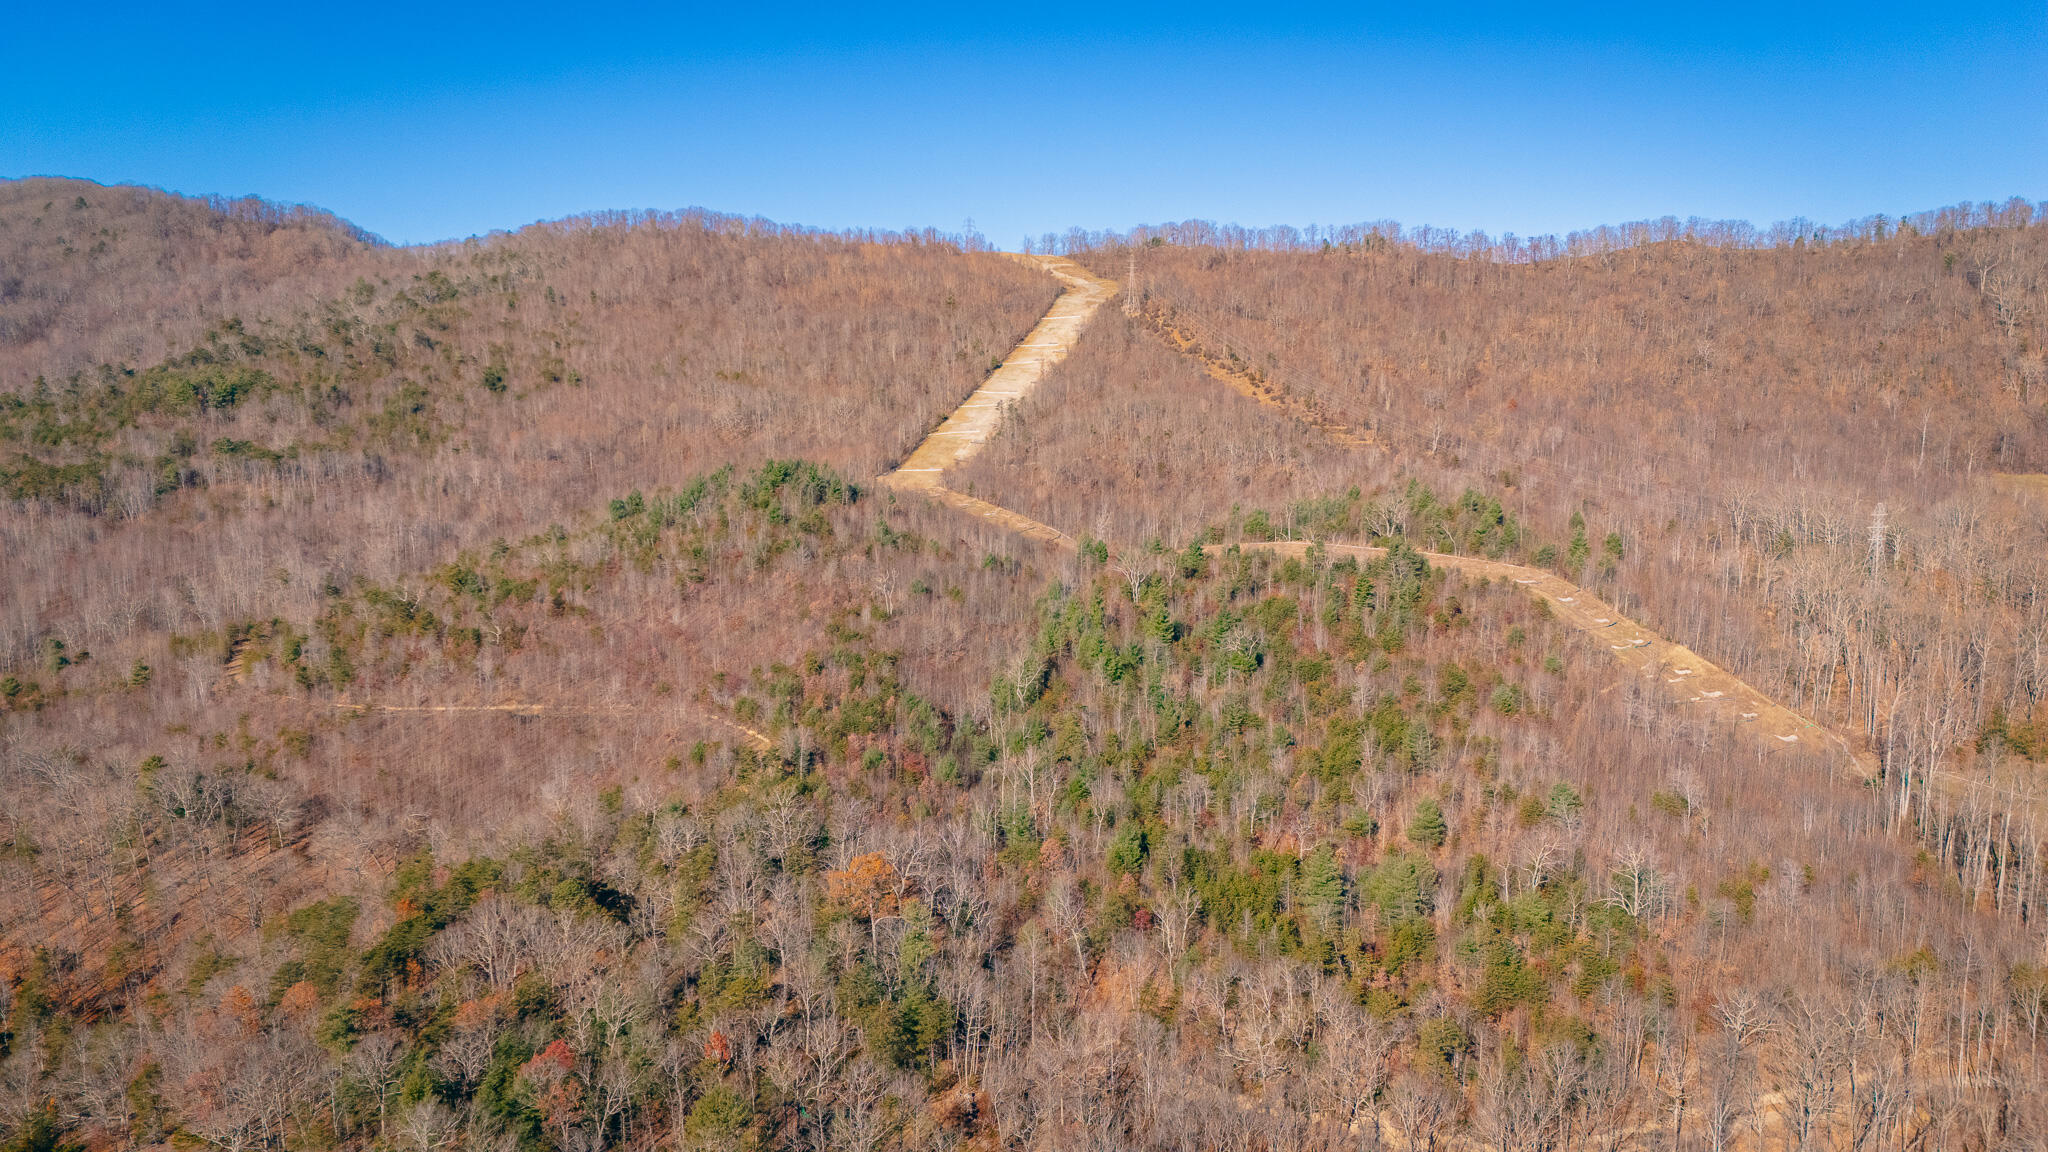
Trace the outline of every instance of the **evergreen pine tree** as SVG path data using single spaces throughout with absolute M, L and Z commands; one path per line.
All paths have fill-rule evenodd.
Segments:
M 1447 823 L 1437 802 L 1430 799 L 1424 799 L 1418 803 L 1407 830 L 1407 838 L 1418 845 L 1431 848 L 1440 847 L 1446 842 L 1448 834 Z

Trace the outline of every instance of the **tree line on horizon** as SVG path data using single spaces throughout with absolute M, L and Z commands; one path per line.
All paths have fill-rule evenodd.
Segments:
M 1028 330 L 1057 287 L 1022 264 L 936 242 L 878 244 L 682 218 L 596 217 L 450 247 L 282 267 L 256 222 L 161 206 L 168 230 L 115 221 L 88 186 L 0 217 L 73 286 L 42 334 L 0 357 L 83 356 L 0 402 L 5 555 L 0 689 L 0 1143 L 27 1152 L 64 1148 L 1337 1148 L 2018 1149 L 2042 1138 L 2044 853 L 2028 796 L 2048 760 L 2039 584 L 2048 506 L 2018 472 L 2039 471 L 2040 228 L 1999 224 L 1760 250 L 1663 241 L 1540 266 L 1363 243 L 1350 250 L 1110 245 L 1073 254 L 1113 278 L 1139 261 L 1134 317 L 1109 308 L 952 484 L 1086 539 L 1068 554 L 872 484 Z M 1421 550 L 1507 558 L 1567 575 L 1850 737 L 1883 767 L 1873 783 L 1847 776 L 1817 740 L 1767 748 L 1635 677 L 1517 588 L 1432 568 Z M 1379 560 L 1264 554 L 1273 539 L 1386 544 Z M 96 345 L 85 328 L 145 297 L 164 310 Z M 1209 374 L 1212 366 L 1299 403 L 1262 405 Z M 1363 435 L 1340 444 L 1295 418 L 1303 405 Z M 150 330 L 159 355 L 98 354 Z M 101 283 L 144 266 L 147 294 Z M 1651 464 L 1712 467 L 1684 486 Z M 255 302 L 206 320 L 197 300 Z

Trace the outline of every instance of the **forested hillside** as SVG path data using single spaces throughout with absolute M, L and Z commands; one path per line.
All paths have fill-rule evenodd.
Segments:
M 2048 684 L 2048 509 L 2038 475 L 2047 470 L 2048 236 L 2024 201 L 1761 238 L 1669 221 L 1558 244 L 1430 250 L 1363 228 L 1317 240 L 1168 228 L 1099 243 L 1086 257 L 1106 273 L 1138 269 L 1145 331 L 1214 360 L 1373 439 L 1380 455 L 1446 485 L 1493 490 L 1551 549 L 1544 562 L 1573 577 L 1607 570 L 1603 587 L 1666 634 L 1724 661 L 1802 709 L 1859 736 L 1902 789 L 1955 762 L 1958 746 L 1975 745 L 1972 769 L 2024 790 L 2033 770 L 2003 780 L 2003 761 L 2048 757 L 2039 739 Z M 1581 519 L 1617 533 L 1622 552 L 1603 565 L 1595 539 L 1574 549 Z
M 402 268 L 371 252 L 348 287 L 265 321 L 225 314 L 160 362 L 75 362 L 0 395 L 0 576 L 11 589 L 0 624 L 0 665 L 26 666 L 52 641 L 127 662 L 167 659 L 166 634 L 211 631 L 286 607 L 310 613 L 330 586 L 409 575 L 504 537 L 540 530 L 617 492 L 669 483 L 722 466 L 796 453 L 868 477 L 905 452 L 1042 312 L 1056 288 L 1011 261 L 921 242 L 859 243 L 717 217 L 578 220 L 475 243 L 405 254 Z
M 904 487 L 877 483 L 1021 340 L 1060 289 L 1039 268 L 933 236 L 837 236 L 701 214 L 596 216 L 435 248 L 391 248 L 315 214 L 52 181 L 0 185 L 14 290 L 0 304 L 0 587 L 0 1139 L 8 1152 L 69 1148 L 628 1149 L 2023 1149 L 2048 1139 L 2043 763 L 2042 467 L 2040 228 L 2006 214 L 1760 246 L 1667 239 L 1578 251 L 1446 252 L 1377 232 L 1286 246 L 1185 229 L 1072 246 L 1102 276 L 1138 275 L 945 484 L 1056 528 L 1045 546 Z M 1556 571 L 1729 667 L 1848 740 L 1766 738 L 1686 700 L 1678 668 L 1637 669 L 1514 581 L 1461 574 L 1459 554 Z M 84 265 L 41 232 L 61 212 L 128 219 Z M 319 248 L 269 265 L 265 244 Z
M 309 298 L 336 291 L 365 269 L 403 265 L 405 257 L 352 226 L 318 210 L 277 205 L 255 199 L 181 198 L 146 189 L 60 179 L 27 179 L 0 184 L 0 383 L 9 392 L 39 374 L 61 375 L 101 361 L 149 364 L 196 341 L 211 319 L 234 315 L 253 318 L 301 309 Z

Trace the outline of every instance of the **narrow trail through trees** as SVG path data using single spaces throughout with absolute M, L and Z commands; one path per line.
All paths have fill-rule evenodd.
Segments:
M 642 715 L 655 709 L 628 706 L 612 707 L 509 702 L 493 704 L 405 705 L 360 703 L 343 700 L 334 702 L 334 709 L 356 716 L 387 715 L 451 715 L 500 714 L 527 717 L 574 717 Z M 764 733 L 708 709 L 689 708 L 680 710 L 668 709 L 684 719 L 707 723 L 732 731 L 757 750 L 767 751 L 775 747 L 775 741 Z
M 1391 447 L 1368 430 L 1353 427 L 1323 413 L 1312 400 L 1285 391 L 1248 363 L 1231 358 L 1229 348 L 1220 353 L 1203 342 L 1202 336 L 1173 317 L 1160 304 L 1133 312 L 1134 318 L 1178 351 L 1202 363 L 1209 375 L 1256 402 L 1276 410 L 1316 430 L 1339 445 L 1376 447 L 1391 452 Z
M 1514 581 L 1546 605 L 1553 616 L 1603 644 L 1610 655 L 1646 678 L 1656 676 L 1665 695 L 1752 733 L 1767 753 L 1807 742 L 1837 750 L 1857 774 L 1870 779 L 1880 771 L 1874 755 L 1857 752 L 1844 738 L 1774 700 L 1730 672 L 1623 615 L 1594 594 L 1545 570 L 1473 557 L 1426 552 L 1421 554 L 1433 565 L 1479 578 Z M 947 469 L 974 454 L 999 429 L 1004 405 L 1018 402 L 1073 348 L 1093 314 L 1119 287 L 1058 256 L 1026 256 L 1069 285 L 1066 291 L 1008 359 L 896 469 L 878 480 L 895 491 L 920 493 L 1026 537 L 1074 551 L 1076 538 L 1020 513 L 947 488 L 942 481 Z M 1255 401 L 1278 409 L 1346 445 L 1373 445 L 1371 434 L 1334 422 L 1297 399 L 1263 386 L 1250 370 L 1222 358 L 1163 317 L 1141 315 L 1137 321 L 1176 349 L 1202 362 L 1210 374 Z M 1308 541 L 1248 543 L 1240 546 L 1300 557 L 1310 547 Z M 1324 544 L 1329 553 L 1373 557 L 1385 549 L 1358 545 Z

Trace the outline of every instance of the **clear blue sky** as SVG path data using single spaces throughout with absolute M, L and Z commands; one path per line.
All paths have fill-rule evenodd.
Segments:
M 2010 196 L 2048 197 L 2048 0 L 1940 4 L 1459 6 L 1118 5 L 1065 2 L 1024 9 L 755 5 L 693 7 L 217 6 L 36 3 L 16 8 L 0 26 L 9 75 L 0 103 L 0 175 L 67 175 L 317 204 L 400 243 L 464 236 L 593 209 L 699 206 L 827 227 L 976 226 L 1006 248 L 1030 234 L 1198 217 L 1250 225 L 1382 220 L 1529 235 L 1661 215 L 1829 221 Z

